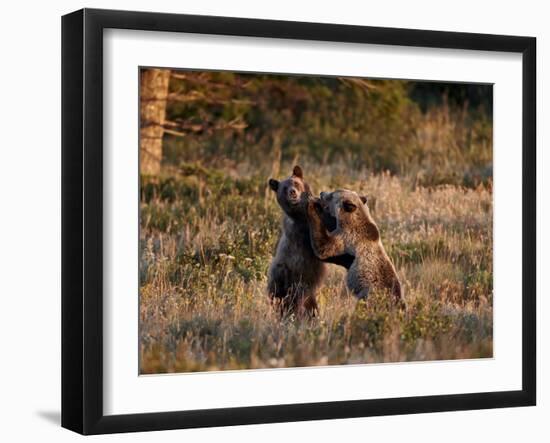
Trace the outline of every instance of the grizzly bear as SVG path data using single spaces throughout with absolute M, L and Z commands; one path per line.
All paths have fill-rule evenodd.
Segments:
M 381 242 L 379 230 L 370 214 L 366 198 L 348 190 L 338 190 L 330 193 L 322 192 L 319 199 L 308 199 L 307 212 L 313 250 L 320 259 L 327 257 L 346 253 L 354 256 L 354 260 L 348 271 L 346 279 L 348 288 L 357 298 L 362 299 L 366 298 L 372 289 L 380 289 L 389 291 L 395 301 L 402 305 L 403 299 L 400 282 L 395 269 Z
M 271 263 L 268 274 L 268 292 L 270 296 L 278 305 L 282 314 L 295 313 L 299 316 L 305 315 L 314 316 L 317 310 L 316 291 L 325 276 L 326 268 L 324 262 L 338 264 L 349 269 L 355 257 L 345 253 L 325 256 L 321 260 L 313 252 L 309 228 L 306 215 L 307 197 L 311 195 L 311 190 L 308 183 L 304 181 L 303 171 L 300 166 L 295 166 L 291 176 L 281 181 L 271 178 L 268 185 L 276 194 L 277 201 L 283 212 L 282 230 L 278 243 L 276 253 Z

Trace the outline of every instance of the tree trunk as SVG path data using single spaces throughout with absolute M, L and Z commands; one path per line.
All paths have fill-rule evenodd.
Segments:
M 162 157 L 162 141 L 163 137 L 167 98 L 170 76 L 170 70 L 166 69 L 142 69 L 140 75 L 140 173 L 150 175 L 154 175 L 160 173 L 160 165 Z

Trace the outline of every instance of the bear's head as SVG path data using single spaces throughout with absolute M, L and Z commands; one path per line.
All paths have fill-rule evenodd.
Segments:
M 378 229 L 371 217 L 367 204 L 367 196 L 359 195 L 356 192 L 348 190 L 337 190 L 332 192 L 321 192 L 319 200 L 319 209 L 323 214 L 322 219 L 325 226 L 330 233 L 335 231 L 359 233 L 364 232 L 369 240 L 378 240 L 379 236 Z
M 311 194 L 310 186 L 304 181 L 303 172 L 300 166 L 296 165 L 293 169 L 291 176 L 284 180 L 269 179 L 269 186 L 276 194 L 278 203 L 283 210 L 289 217 L 294 218 L 305 217 L 305 197 Z

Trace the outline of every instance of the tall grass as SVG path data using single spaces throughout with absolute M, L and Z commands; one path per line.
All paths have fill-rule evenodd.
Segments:
M 272 170 L 280 170 L 281 177 L 291 171 L 292 161 L 280 163 L 276 156 L 256 163 L 206 165 L 197 163 L 166 165 L 160 177 L 141 177 L 140 286 L 140 368 L 142 373 L 151 373 L 280 367 L 492 357 L 492 190 L 490 184 L 471 188 L 457 185 L 425 186 L 417 172 L 398 176 L 387 173 L 374 174 L 356 164 L 341 161 L 329 164 L 310 157 L 299 158 L 307 180 L 316 192 L 344 187 L 369 195 L 371 210 L 380 228 L 384 245 L 395 264 L 404 287 L 407 310 L 395 310 L 382 295 L 373 293 L 366 302 L 357 303 L 346 291 L 343 270 L 331 264 L 329 274 L 318 294 L 320 314 L 311 320 L 281 319 L 270 305 L 266 292 L 267 270 L 279 235 L 281 212 L 272 194 L 266 189 L 266 181 Z M 437 133 L 453 132 L 429 121 L 424 127 L 423 143 L 436 146 Z

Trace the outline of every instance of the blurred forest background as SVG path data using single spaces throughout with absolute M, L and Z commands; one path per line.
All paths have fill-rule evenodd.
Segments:
M 178 166 L 183 162 L 200 162 L 203 166 L 226 167 L 251 163 L 271 170 L 265 159 L 279 156 L 283 162 L 306 157 L 322 165 L 340 162 L 377 172 L 413 175 L 421 185 L 456 184 L 471 187 L 490 182 L 492 177 L 492 85 L 362 79 L 252 74 L 238 74 L 227 72 L 196 72 L 150 69 L 141 71 L 142 124 L 141 136 L 142 173 L 158 174 L 161 164 Z
M 347 78 L 142 69 L 140 73 L 140 372 L 152 373 L 486 357 L 492 357 L 492 85 Z M 266 292 L 267 270 L 279 236 L 282 213 L 266 184 L 269 177 L 286 178 L 295 164 L 301 164 L 314 193 L 345 187 L 369 195 L 369 207 L 381 231 L 383 244 L 395 264 L 404 287 L 407 310 L 401 313 L 373 292 L 367 303 L 358 303 L 346 293 L 343 270 L 330 264 L 330 273 L 319 293 L 320 314 L 309 321 L 279 318 L 269 304 Z

